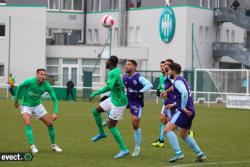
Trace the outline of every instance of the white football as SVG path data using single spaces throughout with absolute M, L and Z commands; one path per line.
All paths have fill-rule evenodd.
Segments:
M 113 17 L 109 15 L 105 15 L 102 20 L 102 24 L 104 27 L 108 27 L 108 28 L 113 26 L 115 21 L 114 22 L 114 18 Z

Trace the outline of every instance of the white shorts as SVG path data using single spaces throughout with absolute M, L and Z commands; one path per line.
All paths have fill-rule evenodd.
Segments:
M 126 106 L 120 106 L 122 107 L 113 106 L 115 105 L 111 102 L 111 98 L 110 97 L 108 98 L 99 104 L 102 109 L 107 112 L 109 112 L 109 118 L 115 120 L 120 120 L 122 118 L 123 114 L 123 112 L 126 108 Z
M 46 114 L 47 114 L 47 112 L 42 104 L 39 105 L 35 107 L 23 106 L 21 106 L 21 115 L 25 113 L 26 113 L 32 116 L 32 112 L 34 114 L 37 119 L 39 119 Z

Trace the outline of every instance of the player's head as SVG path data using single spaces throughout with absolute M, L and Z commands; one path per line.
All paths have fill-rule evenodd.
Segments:
M 169 66 L 175 62 L 171 59 L 167 59 L 165 62 L 165 70 L 168 75 L 169 75 Z
M 114 56 L 109 56 L 111 57 L 107 60 L 106 64 L 106 68 L 108 69 L 116 67 L 118 63 L 118 57 Z
M 134 60 L 131 59 L 127 60 L 125 67 L 126 74 L 127 73 L 131 73 L 136 71 L 137 66 L 137 62 Z
M 170 65 L 169 68 L 169 74 L 171 78 L 175 78 L 176 76 L 180 74 L 182 69 L 180 64 L 176 63 L 174 63 Z
M 173 64 L 175 62 L 171 59 L 167 59 L 166 61 L 165 59 L 165 64 L 168 65 Z
M 160 69 L 162 73 L 165 73 L 165 61 L 161 61 L 160 64 Z
M 38 82 L 41 83 L 42 83 L 46 80 L 46 76 L 47 72 L 45 69 L 41 68 L 39 68 L 38 70 L 37 68 L 36 75 L 38 79 Z
M 12 73 L 11 74 L 10 72 L 9 77 L 12 77 Z

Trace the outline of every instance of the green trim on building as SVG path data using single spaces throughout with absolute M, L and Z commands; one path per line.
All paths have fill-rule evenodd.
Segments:
M 39 8 L 42 7 L 47 8 L 47 5 L 43 5 L 33 4 L 8 4 L 4 5 L 0 5 L 0 7 L 35 7 Z
M 84 14 L 84 12 L 75 12 L 71 11 L 73 12 L 67 11 L 59 11 L 47 10 L 48 13 L 54 13 L 67 14 Z
M 5 5 L 0 5 L 0 7 L 39 7 L 43 7 L 47 8 L 49 6 L 45 5 L 28 4 L 7 4 Z M 174 5 L 172 6 L 173 8 L 184 7 L 196 8 L 199 9 L 212 11 L 214 9 L 200 7 L 198 6 L 186 4 L 182 5 Z M 162 9 L 165 6 L 154 6 L 156 7 L 152 7 L 136 8 L 131 8 L 127 10 L 129 11 L 146 10 Z M 55 11 L 51 10 L 47 10 L 47 12 L 52 13 L 57 13 L 74 14 L 84 14 L 84 12 L 75 11 L 77 12 L 71 11 L 64 11 L 60 9 L 61 10 Z M 106 13 L 117 12 L 120 10 L 101 10 L 103 11 L 87 12 L 87 14 L 93 14 Z

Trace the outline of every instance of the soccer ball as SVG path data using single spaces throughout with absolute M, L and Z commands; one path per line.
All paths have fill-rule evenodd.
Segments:
M 102 20 L 102 25 L 107 28 L 109 28 L 113 26 L 115 21 L 114 22 L 114 18 L 113 17 L 109 15 L 105 15 Z

